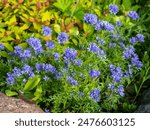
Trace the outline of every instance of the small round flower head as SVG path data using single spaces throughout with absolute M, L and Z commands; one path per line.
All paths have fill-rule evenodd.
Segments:
M 0 43 L 0 50 L 3 50 L 4 49 L 4 45 Z
M 52 33 L 52 31 L 50 27 L 46 26 L 42 28 L 42 34 L 45 36 L 50 36 Z
M 32 54 L 31 56 L 31 50 L 29 49 L 28 49 L 24 50 L 24 51 L 21 55 L 20 53 L 20 58 L 26 59 L 31 58 Z
M 114 30 L 114 26 L 110 23 L 106 21 L 103 21 L 103 26 L 104 30 L 106 30 L 110 32 L 113 32 Z
M 13 73 L 15 77 L 18 77 L 22 75 L 21 70 L 21 69 L 16 67 L 13 69 Z
M 125 48 L 125 46 L 123 42 L 119 42 L 118 44 L 123 48 Z
M 116 21 L 115 24 L 120 27 L 122 27 L 123 26 L 121 22 L 120 21 Z
M 58 39 L 58 43 L 62 44 L 66 42 L 67 42 L 69 37 L 67 33 L 63 32 L 61 32 L 58 34 L 57 41 Z
M 82 64 L 82 60 L 76 60 L 75 58 L 74 63 L 78 66 L 80 66 Z
M 55 47 L 54 43 L 51 41 L 47 41 L 46 43 L 46 47 L 48 47 L 48 49 L 51 49 Z
M 123 53 L 123 57 L 124 59 L 128 59 L 131 58 L 134 53 L 135 50 L 133 46 L 128 46 L 130 47 L 127 47 Z
M 33 69 L 32 68 L 32 67 L 26 64 L 25 64 L 22 69 L 22 74 L 31 74 Z
M 14 52 L 15 56 L 19 56 L 19 58 L 22 53 L 23 49 L 21 46 L 15 46 L 14 48 Z
M 56 68 L 50 64 L 42 64 L 42 68 L 46 73 L 51 72 L 53 75 L 56 71 Z
M 131 67 L 133 66 L 129 65 L 128 64 L 128 68 L 129 69 L 125 70 L 124 78 L 125 76 L 125 78 L 132 77 L 132 68 Z
M 120 96 L 124 96 L 125 95 L 124 92 L 124 87 L 121 85 L 119 85 L 118 88 L 118 92 Z
M 36 55 L 37 54 L 42 53 L 44 51 L 42 47 L 42 45 L 40 39 L 31 37 L 25 41 L 34 49 Z
M 137 20 L 139 17 L 138 13 L 135 11 L 131 11 L 126 15 L 129 17 L 133 20 Z
M 108 87 L 110 89 L 113 91 L 115 90 L 114 84 L 109 84 Z
M 143 66 L 142 62 L 140 61 L 139 60 L 138 55 L 137 54 L 133 54 L 132 59 L 131 57 L 131 62 L 133 66 L 135 66 L 139 68 Z
M 113 4 L 112 4 L 110 5 L 109 6 L 109 10 L 111 14 L 117 14 L 119 11 L 119 9 L 117 5 Z
M 78 84 L 77 80 L 76 80 L 70 76 L 68 76 L 68 82 L 72 85 L 77 85 Z
M 90 98 L 92 98 L 95 102 L 99 102 L 100 100 L 100 89 L 98 88 L 93 89 L 90 93 Z
M 138 40 L 136 37 L 133 37 L 129 39 L 129 42 L 133 44 L 139 41 Z
M 95 30 L 98 31 L 102 29 L 103 27 L 103 21 L 101 21 L 99 20 L 95 25 Z
M 15 77 L 13 73 L 8 72 L 7 74 L 6 83 L 9 85 L 14 85 L 15 81 Z
M 37 72 L 39 73 L 41 71 L 42 67 L 43 66 L 39 63 L 36 63 L 35 67 Z
M 91 43 L 89 46 L 88 50 L 91 52 L 96 52 L 96 54 L 99 50 L 99 47 L 95 44 L 97 43 Z
M 71 48 L 67 48 L 64 53 L 65 58 L 68 60 L 74 60 L 76 58 L 77 52 L 76 50 Z
M 85 13 L 84 16 L 84 21 L 89 24 L 95 25 L 96 24 L 98 20 L 97 15 L 93 14 Z
M 100 72 L 98 70 L 92 69 L 93 70 L 89 70 L 90 77 L 93 78 L 100 76 Z
M 139 42 L 144 42 L 144 35 L 140 34 L 137 34 L 136 37 Z
M 55 52 L 53 52 L 54 59 L 57 61 L 60 57 L 59 53 Z

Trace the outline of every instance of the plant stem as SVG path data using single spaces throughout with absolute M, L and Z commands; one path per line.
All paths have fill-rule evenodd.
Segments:
M 92 0 L 91 12 L 92 10 L 93 12 L 93 10 L 95 6 L 95 0 Z
M 134 103 L 135 101 L 138 96 L 143 85 L 143 83 L 147 80 L 145 80 L 150 68 L 150 67 L 149 67 L 146 72 L 144 77 L 143 78 L 143 79 L 142 83 L 141 83 L 139 88 L 133 101 Z
M 78 5 L 80 0 L 76 0 L 76 3 L 74 8 L 71 14 L 70 18 L 72 18 L 72 16 L 73 16 L 76 9 Z

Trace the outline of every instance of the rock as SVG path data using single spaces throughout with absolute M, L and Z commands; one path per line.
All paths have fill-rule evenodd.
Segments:
M 0 113 L 43 113 L 43 110 L 38 107 L 34 104 L 27 103 L 27 102 L 21 99 L 19 99 L 12 97 L 8 97 L 4 94 L 0 92 Z
M 150 113 L 150 88 L 148 88 L 148 89 L 144 91 L 141 97 L 140 105 L 136 111 L 134 112 L 139 113 Z

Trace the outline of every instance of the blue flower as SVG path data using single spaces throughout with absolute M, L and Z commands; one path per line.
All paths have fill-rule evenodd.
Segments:
M 0 50 L 4 50 L 4 45 L 0 43 Z
M 100 89 L 98 88 L 93 89 L 90 93 L 90 98 L 92 98 L 95 102 L 99 102 L 100 100 Z
M 133 66 L 129 65 L 128 66 L 128 70 L 125 70 L 124 78 L 125 76 L 125 78 L 132 77 L 132 68 L 131 67 Z
M 8 72 L 7 74 L 6 83 L 9 85 L 14 85 L 15 81 L 15 77 L 13 73 Z
M 47 41 L 46 44 L 46 46 L 50 49 L 54 48 L 55 46 L 53 42 L 51 41 Z
M 103 29 L 103 21 L 101 21 L 99 20 L 95 25 L 95 30 L 98 31 L 102 29 Z
M 45 36 L 50 36 L 52 33 L 52 29 L 50 27 L 46 26 L 42 28 L 42 34 Z
M 92 69 L 93 70 L 89 70 L 90 77 L 93 78 L 100 76 L 100 72 L 98 70 Z
M 115 24 L 120 27 L 122 27 L 123 26 L 121 22 L 120 21 L 116 21 Z
M 142 62 L 140 61 L 139 60 L 138 55 L 136 54 L 134 54 L 131 59 L 131 61 L 132 65 L 133 65 L 139 68 L 143 66 Z
M 118 92 L 120 96 L 124 96 L 125 95 L 124 92 L 124 86 L 123 85 L 119 85 L 118 88 Z
M 42 48 L 42 45 L 40 39 L 31 37 L 25 41 L 34 49 L 36 55 L 37 54 L 41 53 L 45 50 Z
M 23 49 L 21 46 L 16 46 L 13 48 L 15 48 L 14 52 L 15 56 L 19 56 L 19 58 L 22 53 Z
M 44 78 L 44 82 L 45 81 L 49 80 L 49 77 L 48 76 L 44 76 L 43 80 Z
M 125 46 L 123 42 L 119 42 L 118 44 L 123 48 L 125 48 Z
M 88 50 L 91 52 L 96 52 L 96 54 L 99 50 L 99 47 L 95 44 L 97 43 L 91 43 L 89 46 Z
M 33 69 L 32 67 L 26 64 L 25 64 L 22 69 L 22 74 L 31 74 Z
M 74 63 L 78 66 L 80 66 L 82 64 L 82 60 L 76 60 L 75 58 Z
M 64 53 L 65 58 L 68 60 L 74 60 L 76 58 L 77 52 L 76 50 L 71 48 L 67 48 Z
M 55 74 L 56 70 L 56 68 L 50 64 L 42 64 L 42 68 L 46 73 L 51 72 L 53 74 Z
M 122 71 L 120 67 L 116 67 L 113 65 L 109 65 L 111 73 L 112 78 L 113 76 L 114 83 L 118 82 L 122 82 L 121 81 L 122 75 L 123 77 Z
M 73 85 L 77 85 L 78 84 L 77 80 L 76 80 L 70 76 L 68 76 L 68 79 L 67 79 L 70 84 Z
M 53 52 L 54 59 L 57 61 L 60 57 L 59 53 L 55 52 Z
M 106 21 L 103 21 L 103 26 L 104 30 L 106 30 L 110 32 L 113 32 L 114 30 L 114 26 L 110 23 Z
M 84 16 L 84 21 L 89 24 L 95 25 L 96 24 L 98 20 L 97 15 L 93 14 L 85 13 Z
M 133 44 L 139 41 L 138 40 L 136 37 L 133 37 L 129 39 L 129 42 Z
M 119 9 L 117 5 L 113 4 L 112 4 L 110 5 L 109 6 L 109 10 L 111 14 L 117 14 L 119 11 Z
M 42 64 L 38 63 L 36 63 L 35 67 L 37 72 L 39 73 L 40 72 L 42 68 Z
M 123 57 L 124 59 L 128 59 L 131 58 L 134 53 L 135 50 L 133 46 L 128 46 L 130 47 L 127 47 L 123 53 Z
M 138 41 L 143 42 L 144 42 L 144 35 L 140 34 L 137 34 L 136 37 Z
M 129 17 L 133 20 L 137 20 L 139 17 L 138 13 L 135 11 L 131 11 L 126 15 Z
M 15 77 L 18 77 L 22 75 L 21 69 L 16 67 L 13 69 L 13 73 Z
M 112 47 L 116 47 L 116 43 L 109 43 L 109 45 L 107 46 Z
M 20 54 L 20 58 L 22 58 L 26 59 L 31 58 L 32 54 L 31 55 L 31 50 L 30 49 L 26 49 L 25 51 L 24 49 L 24 52 Z
M 58 34 L 58 38 L 57 36 L 58 43 L 63 44 L 63 43 L 67 42 L 69 37 L 68 36 L 65 32 L 61 32 Z
M 108 87 L 110 89 L 114 92 L 115 90 L 114 84 L 109 84 Z

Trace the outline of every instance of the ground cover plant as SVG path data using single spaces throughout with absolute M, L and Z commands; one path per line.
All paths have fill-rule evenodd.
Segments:
M 104 3 L 101 10 L 102 5 L 102 1 L 79 1 L 69 0 L 67 3 L 63 0 L 51 1 L 48 0 L 43 3 L 40 1 L 7 1 L 3 0 L 1 4 L 2 11 L 1 26 L 0 30 L 1 34 L 0 53 L 1 62 L 0 63 L 0 90 L 8 96 L 20 96 L 33 101 L 47 112 L 133 112 L 136 108 L 136 101 L 143 87 L 150 77 L 149 51 L 144 48 L 144 52 L 140 53 L 141 46 L 145 46 L 145 40 L 147 40 L 148 34 L 146 29 L 140 24 L 142 17 L 136 12 L 140 7 L 135 5 L 130 8 L 132 3 L 127 3 L 126 0 L 122 3 L 116 4 L 112 2 Z M 14 10 L 15 12 L 6 17 L 7 13 L 3 14 L 9 6 L 8 12 Z M 22 13 L 18 13 L 15 9 L 22 8 Z M 134 96 L 127 96 L 130 92 Z M 86 3 L 86 7 L 83 3 Z M 98 3 L 100 6 L 96 6 Z M 28 14 L 25 13 L 26 10 Z

